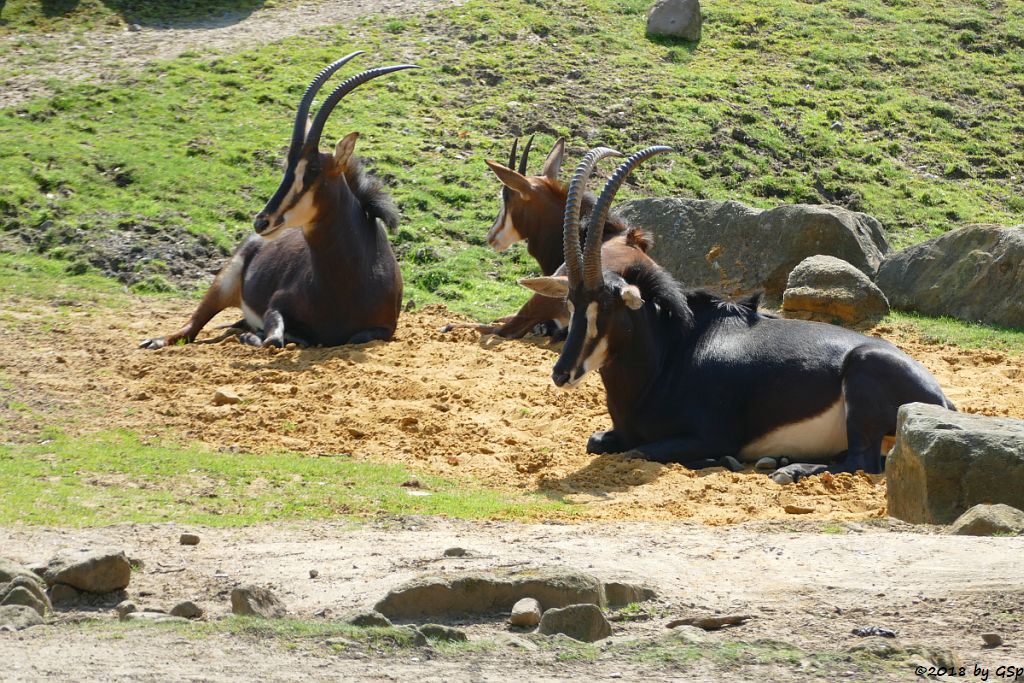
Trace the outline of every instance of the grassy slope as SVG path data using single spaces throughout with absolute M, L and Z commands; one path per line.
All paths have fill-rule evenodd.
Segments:
M 507 312 L 526 297 L 511 283 L 534 267 L 520 247 L 503 256 L 488 251 L 482 238 L 497 209 L 497 184 L 481 160 L 504 157 L 512 134 L 540 130 L 543 149 L 559 134 L 568 135 L 575 158 L 585 145 L 610 144 L 629 150 L 651 143 L 672 144 L 681 154 L 651 164 L 636 177 L 644 192 L 739 200 L 766 207 L 782 201 L 834 201 L 874 214 L 886 224 L 897 244 L 906 244 L 970 221 L 1021 222 L 1024 209 L 1019 172 L 1024 160 L 1019 144 L 1024 110 L 1024 6 L 944 0 L 923 7 L 901 0 L 833 0 L 817 3 L 774 0 L 705 3 L 704 39 L 697 47 L 643 38 L 645 0 L 474 2 L 414 19 L 369 22 L 325 31 L 326 40 L 297 39 L 216 59 L 193 55 L 156 65 L 113 85 L 54 85 L 56 96 L 0 113 L 0 227 L 27 235 L 40 253 L 82 261 L 79 237 L 122 226 L 204 235 L 227 248 L 247 232 L 250 217 L 273 191 L 296 100 L 311 74 L 338 55 L 356 47 L 369 51 L 360 66 L 412 60 L 427 68 L 363 87 L 333 117 L 325 137 L 332 140 L 355 128 L 363 133 L 359 147 L 394 189 L 405 219 L 395 240 L 411 296 L 419 302 L 443 299 L 453 308 L 484 318 Z M 142 261 L 135 268 L 159 276 L 161 264 Z

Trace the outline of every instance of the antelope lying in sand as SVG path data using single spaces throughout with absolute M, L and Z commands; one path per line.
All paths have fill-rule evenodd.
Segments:
M 558 178 L 565 151 L 565 139 L 559 138 L 548 155 L 539 176 L 526 176 L 528 158 L 534 137 L 528 139 L 516 171 L 518 138 L 513 142 L 507 167 L 489 160 L 485 162 L 502 183 L 501 206 L 497 217 L 487 235 L 487 241 L 497 252 L 503 252 L 518 241 L 526 241 L 528 253 L 536 259 L 544 275 L 556 274 L 563 262 L 562 228 L 567 188 Z M 442 329 L 446 332 L 457 328 L 472 328 L 483 334 L 495 334 L 507 338 L 521 338 L 532 331 L 563 338 L 570 317 L 564 301 L 535 294 L 515 315 L 503 318 L 490 325 L 466 324 L 449 324 Z M 650 238 L 644 231 L 628 226 L 618 217 L 613 215 L 606 218 L 602 240 L 606 250 L 605 260 L 611 263 L 630 256 L 632 249 L 649 250 Z M 596 199 L 591 195 L 581 197 L 581 213 L 588 216 Z
M 363 169 L 359 158 L 352 155 L 359 133 L 352 132 L 338 142 L 333 152 L 319 152 L 319 142 L 327 119 L 341 99 L 358 86 L 374 78 L 416 66 L 398 65 L 367 70 L 346 80 L 329 94 L 312 120 L 307 119 L 314 96 L 333 73 L 362 52 L 354 52 L 323 69 L 310 84 L 299 102 L 282 183 L 253 222 L 256 233 L 243 242 L 216 278 L 187 323 L 173 334 L 142 341 L 141 348 L 157 349 L 170 344 L 191 342 L 212 317 L 229 306 L 241 307 L 245 317 L 241 324 L 250 329 L 239 337 L 246 344 L 282 347 L 286 339 L 305 345 L 359 344 L 377 339 L 390 340 L 395 330 L 401 305 L 402 277 L 385 231 L 378 221 L 393 230 L 397 225 L 397 211 L 381 182 Z
M 758 296 L 732 304 L 704 291 L 687 292 L 663 269 L 637 249 L 629 263 L 602 264 L 601 234 L 604 216 L 624 178 L 638 163 L 669 148 L 651 147 L 629 157 L 611 176 L 593 209 L 584 250 L 579 249 L 579 196 L 598 160 L 618 153 L 603 147 L 591 151 L 578 166 L 569 186 L 564 225 L 564 256 L 568 275 L 524 280 L 533 291 L 566 300 L 572 315 L 566 341 L 552 372 L 553 382 L 560 387 L 575 387 L 589 371 L 598 370 L 605 386 L 612 430 L 592 434 L 587 445 L 588 453 L 629 452 L 650 460 L 698 468 L 721 464 L 729 456 L 749 463 L 763 456 L 785 456 L 794 462 L 771 475 L 779 484 L 822 472 L 882 471 L 882 439 L 894 435 L 898 406 L 914 401 L 953 408 L 931 373 L 889 343 L 828 324 L 770 317 L 757 312 Z

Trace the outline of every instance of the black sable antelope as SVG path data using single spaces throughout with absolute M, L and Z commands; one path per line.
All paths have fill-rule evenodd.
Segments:
M 282 183 L 254 221 L 255 234 L 244 241 L 220 272 L 187 323 L 172 334 L 143 341 L 141 347 L 153 349 L 181 342 L 191 342 L 212 317 L 229 306 L 241 307 L 245 317 L 242 323 L 251 330 L 240 337 L 243 343 L 281 347 L 286 338 L 300 343 L 327 346 L 362 343 L 377 339 L 389 340 L 394 333 L 401 305 L 402 278 L 385 231 L 378 221 L 393 230 L 397 225 L 397 212 L 382 183 L 363 169 L 360 160 L 352 155 L 358 133 L 350 133 L 337 144 L 333 152 L 320 153 L 319 144 L 326 120 L 340 100 L 357 87 L 375 77 L 416 66 L 400 65 L 370 69 L 346 80 L 327 96 L 312 122 L 307 119 L 313 98 L 331 75 L 360 52 L 353 53 L 324 68 L 309 85 L 299 104 Z
M 954 408 L 927 370 L 889 343 L 827 324 L 767 317 L 757 312 L 757 296 L 734 304 L 705 292 L 684 292 L 672 276 L 639 251 L 625 268 L 603 269 L 600 246 L 602 219 L 623 179 L 640 162 L 669 148 L 653 147 L 632 155 L 615 171 L 599 197 L 589 226 L 585 250 L 580 252 L 578 197 L 597 160 L 615 153 L 603 147 L 590 152 L 576 170 L 570 185 L 564 223 L 564 255 L 569 277 L 536 278 L 523 283 L 548 296 L 567 298 L 572 315 L 567 339 L 553 370 L 553 382 L 560 387 L 575 387 L 589 371 L 598 370 L 605 386 L 612 430 L 593 434 L 586 448 L 591 453 L 632 451 L 645 459 L 699 468 L 717 464 L 727 455 L 749 462 L 764 456 L 784 456 L 797 461 L 772 475 L 780 483 L 823 471 L 880 473 L 883 438 L 894 434 L 899 405 L 920 401 Z
M 487 164 L 502 183 L 500 211 L 487 235 L 489 246 L 501 253 L 518 241 L 525 241 L 528 253 L 538 262 L 543 276 L 565 271 L 559 269 L 564 261 L 562 240 L 567 188 L 558 178 L 565 151 L 564 138 L 559 138 L 546 158 L 540 175 L 527 175 L 527 164 L 534 137 L 527 140 L 516 171 L 518 138 L 513 142 L 507 166 L 488 160 Z M 557 337 L 563 337 L 570 317 L 563 301 L 535 294 L 515 315 L 502 318 L 490 325 L 466 324 L 448 324 L 443 331 L 459 328 L 472 328 L 483 334 L 495 334 L 507 338 L 520 338 L 535 330 Z M 627 225 L 618 216 L 609 215 L 606 219 L 602 238 L 607 262 L 614 263 L 631 256 L 633 249 L 649 250 L 650 238 L 644 231 Z M 581 200 L 581 215 L 589 215 L 595 203 L 595 197 L 585 193 Z

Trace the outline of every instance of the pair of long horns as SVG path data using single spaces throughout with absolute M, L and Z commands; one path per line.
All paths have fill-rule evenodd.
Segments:
M 582 281 L 587 289 L 594 290 L 603 283 L 601 252 L 604 227 L 615 195 L 628 175 L 641 163 L 656 155 L 673 151 L 669 146 L 652 146 L 635 153 L 621 163 L 606 183 L 594 206 L 588 225 L 585 249 L 580 247 L 580 222 L 581 202 L 588 181 L 599 161 L 607 157 L 622 157 L 622 153 L 606 147 L 598 147 L 588 152 L 575 170 L 569 184 L 563 223 L 563 250 L 570 287 L 575 288 Z
M 362 51 L 356 51 L 338 60 L 324 68 L 308 86 L 300 101 L 296 116 L 288 157 L 290 164 L 296 161 L 302 149 L 306 146 L 318 147 L 326 120 L 337 104 L 350 92 L 360 85 L 377 77 L 400 70 L 418 68 L 418 66 L 405 64 L 369 69 L 348 79 L 333 90 L 323 102 L 307 132 L 306 126 L 312 101 L 325 82 L 340 68 L 354 58 L 365 53 Z
M 519 161 L 518 169 L 518 173 L 522 175 L 526 174 L 528 158 L 535 136 L 531 135 L 524 148 L 522 157 Z M 515 168 L 517 151 L 519 138 L 515 138 L 510 152 L 509 161 L 507 166 L 511 169 Z

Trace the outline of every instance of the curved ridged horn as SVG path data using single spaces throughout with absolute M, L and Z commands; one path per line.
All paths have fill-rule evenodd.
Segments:
M 523 154 L 519 163 L 518 172 L 522 175 L 526 175 L 528 155 L 529 155 L 535 135 L 531 135 L 524 148 Z
M 622 162 L 606 183 L 592 211 L 587 231 L 586 245 L 583 257 L 583 271 L 585 287 L 593 289 L 601 285 L 603 281 L 601 258 L 601 251 L 604 228 L 611 205 L 615 195 L 628 175 L 642 162 L 658 154 L 674 151 L 672 148 L 664 146 L 653 146 L 634 153 Z
M 351 77 L 338 86 L 324 101 L 317 113 L 312 125 L 305 139 L 305 146 L 318 147 L 325 123 L 330 114 L 341 99 L 357 87 L 371 79 L 397 71 L 407 69 L 419 68 L 418 66 L 405 64 L 371 69 Z
M 289 160 L 293 160 L 302 148 L 305 137 L 307 119 L 313 99 L 325 82 L 342 66 L 357 56 L 364 54 L 364 51 L 356 51 L 323 68 L 311 82 L 305 91 L 300 101 L 297 112 L 290 146 L 288 154 Z
M 619 151 L 604 147 L 598 147 L 587 153 L 576 168 L 568 186 L 566 204 L 563 222 L 563 251 L 570 287 L 574 288 L 581 282 L 583 265 L 583 256 L 580 244 L 579 230 L 581 203 L 586 184 L 596 165 L 601 159 L 611 156 L 623 156 Z
M 515 167 L 517 156 L 518 142 L 519 138 L 515 137 L 511 148 L 508 162 L 507 167 L 511 169 Z

